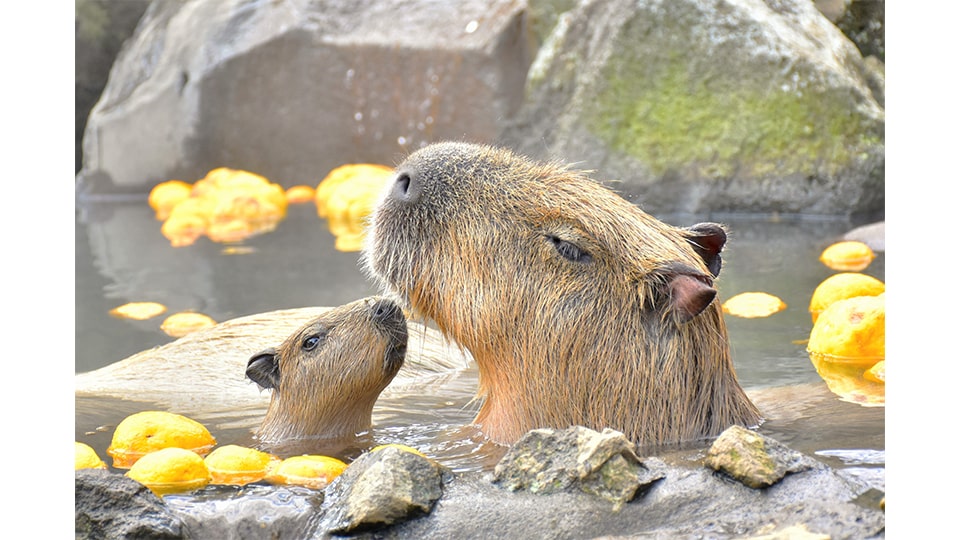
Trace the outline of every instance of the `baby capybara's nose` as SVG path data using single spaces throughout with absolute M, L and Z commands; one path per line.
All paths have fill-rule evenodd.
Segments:
M 421 183 L 415 171 L 409 170 L 399 170 L 395 178 L 393 186 L 389 196 L 394 199 L 405 203 L 412 204 L 418 202 L 422 189 Z
M 405 322 L 405 318 L 399 305 L 392 301 L 387 299 L 380 299 L 368 304 L 374 321 L 380 323 L 401 322 Z

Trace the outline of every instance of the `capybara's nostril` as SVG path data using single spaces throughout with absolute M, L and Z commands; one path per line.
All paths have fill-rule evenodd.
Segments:
M 396 303 L 390 300 L 382 299 L 373 303 L 370 307 L 374 320 L 380 322 L 386 322 L 395 319 L 403 319 L 402 311 Z
M 414 174 L 406 171 L 400 171 L 397 175 L 395 179 L 391 194 L 392 197 L 401 201 L 409 203 L 415 203 L 419 198 L 420 192 L 419 185 Z
M 400 173 L 396 179 L 397 185 L 397 189 L 402 193 L 406 194 L 409 190 L 410 179 L 409 174 L 405 173 Z

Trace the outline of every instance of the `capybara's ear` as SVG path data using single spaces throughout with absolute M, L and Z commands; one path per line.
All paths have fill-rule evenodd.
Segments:
M 685 229 L 683 233 L 687 240 L 704 261 L 710 271 L 715 277 L 719 275 L 722 263 L 720 253 L 727 239 L 726 232 L 722 226 L 715 223 L 706 222 L 697 224 Z
M 261 389 L 266 388 L 278 388 L 280 381 L 280 375 L 279 360 L 277 356 L 276 348 L 270 347 L 252 356 L 248 361 L 245 373 L 248 378 L 259 385 Z
M 687 322 L 700 313 L 713 301 L 717 294 L 712 285 L 712 278 L 683 263 L 673 263 L 656 272 L 663 277 L 664 290 L 660 291 L 666 303 L 666 311 L 674 313 L 680 322 Z

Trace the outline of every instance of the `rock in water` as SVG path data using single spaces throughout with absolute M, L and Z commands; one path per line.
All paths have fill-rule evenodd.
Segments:
M 581 491 L 599 496 L 612 502 L 618 508 L 635 497 L 640 491 L 663 476 L 645 467 L 635 452 L 635 445 L 621 433 L 608 429 L 599 432 L 580 426 L 575 426 L 565 430 L 537 429 L 529 432 L 513 445 L 494 469 L 494 481 L 505 488 L 546 494 L 564 491 Z
M 787 474 L 813 469 L 819 466 L 818 462 L 781 444 L 775 440 L 740 426 L 733 426 L 722 433 L 709 449 L 705 464 L 715 470 L 723 472 L 751 488 L 762 488 L 770 486 L 779 481 Z
M 388 447 L 360 456 L 327 488 L 327 500 L 332 502 L 325 514 L 320 529 L 333 534 L 344 534 L 386 527 L 430 512 L 442 493 L 442 471 L 439 465 L 427 458 L 395 447 Z

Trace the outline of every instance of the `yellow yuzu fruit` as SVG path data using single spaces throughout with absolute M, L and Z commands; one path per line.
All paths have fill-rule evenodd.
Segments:
M 315 198 L 315 188 L 305 185 L 296 185 L 286 189 L 286 195 L 288 203 L 293 204 L 301 204 L 311 202 L 313 202 Z
M 204 460 L 211 475 L 211 483 L 215 484 L 238 485 L 243 485 L 263 479 L 271 468 L 279 464 L 280 460 L 277 456 L 251 448 L 235 445 L 225 445 L 214 449 Z
M 340 197 L 350 193 L 368 193 L 372 184 L 382 187 L 395 171 L 391 168 L 383 165 L 363 163 L 359 164 L 349 164 L 340 166 L 332 170 L 318 185 L 315 192 L 315 201 L 319 218 L 328 218 L 328 203 L 340 189 L 344 185 L 354 184 L 354 188 L 343 192 Z
M 346 469 L 347 464 L 340 460 L 329 456 L 311 455 L 294 456 L 286 459 L 271 469 L 265 477 L 266 481 L 275 484 L 287 484 L 298 485 L 316 489 L 323 489 Z
M 885 384 L 885 360 L 881 360 L 868 369 L 864 373 L 864 378 L 870 381 Z
M 119 468 L 128 468 L 144 455 L 157 450 L 174 447 L 190 450 L 202 456 L 207 454 L 215 445 L 216 441 L 205 426 L 194 420 L 178 414 L 164 411 L 143 411 L 128 416 L 117 425 L 107 452 L 113 459 L 113 466 Z
M 107 468 L 106 463 L 99 457 L 94 449 L 86 444 L 75 440 L 75 470 L 90 468 L 101 469 Z
M 190 197 L 192 187 L 189 183 L 179 180 L 169 180 L 158 184 L 151 189 L 148 198 L 148 204 L 154 211 L 158 220 L 165 220 L 175 206 L 184 200 Z
M 191 312 L 180 312 L 168 316 L 163 322 L 160 328 L 169 336 L 179 338 L 193 332 L 214 326 L 216 325 L 216 321 L 207 315 L 201 313 Z
M 735 295 L 722 304 L 723 311 L 732 315 L 747 318 L 751 318 L 766 317 L 783 310 L 788 306 L 779 298 L 764 292 L 745 292 Z
M 860 296 L 875 296 L 885 292 L 885 284 L 881 280 L 865 274 L 853 272 L 846 272 L 832 275 L 822 281 L 815 289 L 811 297 L 809 308 L 813 322 L 815 323 L 820 313 L 831 304 L 839 300 Z
M 148 453 L 135 462 L 125 475 L 146 486 L 158 496 L 162 496 L 171 493 L 191 491 L 204 487 L 210 483 L 210 474 L 204 462 L 203 458 L 194 452 L 180 448 L 170 447 Z
M 837 301 L 828 306 L 819 316 L 811 331 L 807 350 L 812 353 L 838 358 L 860 359 L 877 361 L 885 357 L 885 303 L 883 295 L 855 297 Z
M 154 302 L 132 302 L 113 308 L 109 313 L 116 317 L 137 320 L 145 320 L 161 314 L 165 312 L 167 308 L 162 304 Z
M 820 261 L 828 267 L 835 270 L 856 272 L 867 268 L 872 261 L 876 256 L 870 247 L 865 243 L 857 241 L 840 241 L 829 246 L 821 253 Z

